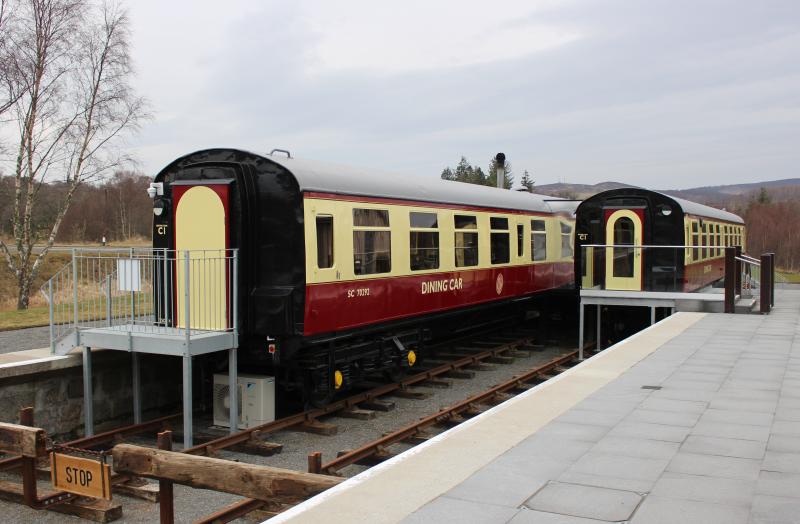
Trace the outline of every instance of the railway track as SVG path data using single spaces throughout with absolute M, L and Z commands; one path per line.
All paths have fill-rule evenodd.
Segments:
M 287 429 L 322 434 L 334 434 L 337 427 L 322 420 L 334 416 L 350 418 L 369 418 L 370 413 L 390 410 L 394 405 L 382 399 L 392 395 L 407 398 L 425 398 L 429 395 L 421 392 L 419 386 L 441 387 L 446 385 L 442 378 L 469 379 L 478 371 L 496 364 L 508 364 L 516 357 L 528 356 L 544 348 L 533 345 L 533 332 L 518 332 L 510 335 L 495 335 L 479 338 L 466 338 L 436 347 L 434 358 L 426 359 L 431 367 L 394 383 L 382 384 L 337 401 L 323 408 L 313 409 L 258 426 L 209 440 L 182 451 L 189 454 L 215 456 L 224 449 L 254 455 L 270 455 L 281 451 L 282 445 L 266 441 L 265 437 Z M 323 464 L 321 453 L 310 453 L 308 461 L 308 471 L 329 474 L 340 474 L 341 470 L 353 464 L 368 465 L 378 463 L 394 455 L 388 448 L 399 443 L 418 443 L 430 438 L 426 430 L 436 425 L 452 426 L 485 410 L 481 405 L 500 403 L 509 397 L 509 392 L 525 390 L 533 386 L 532 382 L 546 379 L 548 375 L 562 369 L 577 356 L 577 352 L 571 352 L 509 379 L 501 384 L 381 437 L 352 450 L 345 450 L 335 459 Z M 107 449 L 122 441 L 172 427 L 180 420 L 181 414 L 172 414 L 135 425 L 130 425 L 62 444 L 72 448 L 93 449 Z M 114 492 L 153 501 L 159 497 L 154 485 L 136 477 L 115 474 L 112 479 Z M 270 505 L 262 501 L 245 499 L 210 516 L 202 522 L 226 522 Z M 19 459 L 11 458 L 0 461 L 0 469 L 10 469 L 18 465 Z M 286 508 L 268 506 L 266 516 Z M 45 467 L 39 474 L 48 473 Z
M 332 475 L 340 475 L 343 469 L 356 464 L 371 466 L 387 460 L 396 455 L 388 450 L 392 446 L 403 443 L 413 446 L 425 441 L 435 435 L 426 432 L 430 428 L 437 425 L 449 428 L 483 412 L 490 406 L 503 402 L 517 393 L 528 390 L 537 384 L 543 382 L 564 371 L 577 362 L 578 351 L 571 351 L 536 366 L 482 392 L 478 393 L 365 444 L 356 449 L 340 452 L 338 457 L 326 463 L 322 463 L 322 455 L 318 452 L 311 452 L 308 457 L 308 472 Z M 197 522 L 197 524 L 223 523 L 232 521 L 254 511 L 261 510 L 263 516 L 272 516 L 288 509 L 289 505 L 279 506 L 253 499 L 243 499 Z

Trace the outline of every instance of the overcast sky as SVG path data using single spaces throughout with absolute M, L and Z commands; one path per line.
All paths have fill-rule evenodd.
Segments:
M 155 117 L 131 143 L 144 171 L 153 175 L 175 157 L 206 147 L 236 147 L 261 152 L 283 147 L 300 157 L 381 168 L 417 177 L 437 177 L 446 165 L 454 165 L 462 155 L 484 168 L 497 151 L 505 152 L 518 179 L 526 168 L 539 185 L 559 181 L 590 183 L 612 180 L 658 188 L 677 188 L 797 177 L 800 160 L 800 1 L 563 0 L 421 1 L 193 1 L 130 0 L 138 91 L 151 100 Z

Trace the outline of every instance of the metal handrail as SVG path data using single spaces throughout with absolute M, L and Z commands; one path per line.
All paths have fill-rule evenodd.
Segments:
M 40 289 L 48 301 L 51 351 L 55 352 L 56 345 L 70 335 L 78 344 L 82 330 L 102 328 L 118 331 L 164 335 L 177 332 L 186 337 L 187 345 L 196 334 L 215 332 L 231 332 L 238 339 L 238 249 L 175 250 L 159 248 L 73 248 L 71 261 L 53 275 Z
M 606 248 L 634 248 L 638 249 L 651 248 L 660 248 L 683 249 L 710 248 L 719 249 L 723 249 L 727 246 L 717 245 L 644 245 L 622 244 L 614 245 L 616 244 L 581 244 L 581 248 L 591 247 Z
M 746 259 L 752 263 L 756 263 L 756 264 L 760 265 L 760 263 L 759 259 L 750 256 L 743 253 L 741 255 L 742 258 Z
M 735 259 L 747 264 L 753 265 L 754 266 L 759 267 L 761 266 L 760 262 L 756 261 L 753 259 L 749 257 L 745 258 L 736 256 Z

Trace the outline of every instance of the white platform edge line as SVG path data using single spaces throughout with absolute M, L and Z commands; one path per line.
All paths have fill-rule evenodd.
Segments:
M 532 388 L 454 427 L 449 429 L 422 443 L 394 457 L 350 478 L 339 484 L 269 519 L 269 524 L 280 524 L 297 517 L 309 509 L 317 506 L 340 493 L 366 481 L 383 470 L 402 462 L 444 439 L 453 433 L 466 430 L 484 417 L 488 417 L 497 410 L 504 409 L 516 403 L 540 390 L 567 378 L 573 373 L 588 365 L 592 364 L 613 352 L 620 350 L 633 341 L 648 334 L 653 329 L 663 326 L 663 322 L 689 315 L 699 315 L 699 319 L 705 317 L 708 313 L 686 312 L 678 312 L 605 349 L 599 354 L 589 358 L 547 381 L 539 384 Z M 666 341 L 658 346 L 661 347 Z

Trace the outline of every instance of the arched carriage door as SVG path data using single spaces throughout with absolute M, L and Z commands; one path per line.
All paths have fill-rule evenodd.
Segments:
M 615 247 L 607 247 L 605 255 L 605 277 L 606 289 L 613 290 L 625 290 L 642 291 L 642 278 L 643 250 L 632 246 L 641 246 L 643 238 L 643 209 L 606 209 L 606 245 Z
M 229 187 L 232 180 L 180 181 L 172 183 L 174 206 L 174 240 L 176 260 L 173 285 L 175 294 L 174 313 L 177 327 L 185 328 L 188 308 L 190 327 L 196 329 L 223 330 L 229 326 L 229 313 L 227 309 L 227 298 L 230 292 L 230 268 L 226 258 L 230 240 L 229 227 Z M 189 274 L 187 279 L 185 256 L 189 252 Z M 187 280 L 189 288 L 189 299 L 188 304 L 185 298 Z

